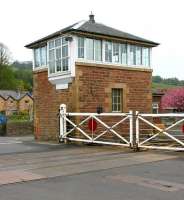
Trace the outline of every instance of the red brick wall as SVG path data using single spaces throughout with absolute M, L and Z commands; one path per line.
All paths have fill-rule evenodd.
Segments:
M 122 88 L 124 97 L 123 102 L 123 111 L 127 112 L 130 110 L 137 110 L 141 112 L 151 112 L 152 108 L 152 102 L 151 79 L 151 75 L 152 75 L 151 71 L 142 71 L 122 69 L 116 69 L 100 67 L 77 65 L 77 76 L 79 88 L 79 110 L 83 112 L 95 112 L 98 105 L 102 105 L 105 112 L 111 112 L 111 94 L 112 88 Z
M 57 140 L 58 135 L 59 131 L 59 122 L 58 117 L 59 107 L 61 103 L 62 103 L 66 104 L 69 111 L 75 111 L 75 106 L 73 102 L 74 101 L 75 101 L 74 95 L 75 91 L 75 79 L 72 84 L 69 85 L 69 89 L 63 90 L 57 90 L 55 89 L 55 85 L 53 85 L 48 81 L 48 77 L 47 70 L 44 71 L 42 71 L 34 73 L 34 79 L 33 77 L 34 87 L 33 93 L 34 97 L 34 131 L 36 139 L 41 140 Z
M 130 109 L 145 112 L 151 112 L 152 103 L 151 84 L 151 71 L 143 71 L 123 69 L 118 68 L 114 69 L 95 66 L 76 64 L 76 76 L 72 83 L 70 84 L 68 89 L 62 90 L 56 90 L 54 85 L 49 82 L 47 72 L 47 71 L 34 72 L 34 119 L 35 135 L 38 140 L 56 140 L 59 132 L 59 126 L 58 115 L 59 106 L 62 102 L 67 105 L 67 111 L 72 112 L 96 112 L 96 106 L 102 106 L 105 112 L 111 112 L 111 92 L 112 88 L 123 88 L 123 111 L 127 113 Z

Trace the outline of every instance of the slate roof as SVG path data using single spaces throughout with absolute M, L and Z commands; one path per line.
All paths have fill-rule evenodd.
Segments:
M 24 91 L 26 92 L 19 92 L 11 90 L 0 90 L 0 96 L 6 100 L 7 99 L 10 97 L 11 97 L 16 100 L 20 100 L 22 98 L 26 95 L 29 95 L 32 99 L 32 95 L 28 92 Z
M 155 46 L 159 45 L 159 43 L 154 42 L 125 32 L 115 29 L 100 23 L 93 22 L 92 23 L 90 19 L 89 21 L 81 21 L 74 24 L 58 31 L 40 39 L 29 44 L 24 47 L 30 48 L 34 48 L 34 44 L 35 45 L 38 43 L 46 41 L 49 39 L 53 38 L 65 33 L 74 32 L 91 33 L 91 34 L 104 36 L 115 37 L 121 39 L 125 39 L 133 41 L 142 42 L 150 45 L 154 47 Z
M 152 91 L 152 95 L 155 96 L 163 96 L 167 91 L 167 89 L 153 89 Z

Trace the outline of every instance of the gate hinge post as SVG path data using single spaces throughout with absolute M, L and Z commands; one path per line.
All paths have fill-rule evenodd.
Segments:
M 65 141 L 63 140 L 63 136 L 66 132 L 66 121 L 65 116 L 66 118 L 66 105 L 65 104 L 61 104 L 60 107 L 60 127 L 59 136 L 60 142 L 61 142 Z
M 130 142 L 129 140 L 130 144 L 130 148 L 133 148 L 133 112 L 131 109 L 129 112 L 129 132 Z
M 140 112 L 136 111 L 134 117 L 134 125 L 135 135 L 134 140 L 135 138 L 134 147 L 134 151 L 139 151 L 139 133 L 140 135 L 139 128 L 139 120 L 138 115 L 139 117 L 139 113 Z

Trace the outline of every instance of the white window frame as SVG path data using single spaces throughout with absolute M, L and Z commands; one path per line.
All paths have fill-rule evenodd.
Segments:
M 106 64 L 111 65 L 124 66 L 129 67 L 133 67 L 138 68 L 136 67 L 150 68 L 151 66 L 151 48 L 149 47 L 139 45 L 131 44 L 127 43 L 113 42 L 109 40 L 98 40 L 101 41 L 101 57 L 102 57 L 101 61 L 99 61 L 95 60 L 95 47 L 94 42 L 93 45 L 94 47 L 93 60 L 88 60 L 86 57 L 86 37 L 83 37 L 84 39 L 84 58 L 79 58 L 78 55 L 78 42 L 77 45 L 77 55 L 76 59 L 79 61 L 86 62 Z M 105 44 L 107 43 L 111 43 L 112 47 L 112 62 L 108 61 L 106 61 L 105 56 L 106 51 L 105 50 Z M 115 62 L 113 54 L 114 48 L 114 43 L 119 44 L 119 62 Z M 143 65 L 143 56 L 142 49 L 144 48 L 148 48 L 149 54 L 148 59 L 148 64 L 147 65 Z M 126 63 L 122 63 L 121 44 L 125 45 L 126 51 Z M 133 63 L 130 63 L 129 57 L 130 49 L 131 46 L 133 46 L 135 50 L 133 61 Z M 141 52 L 140 55 L 141 53 L 140 63 L 137 62 L 137 57 L 136 53 L 137 47 L 139 47 Z M 93 39 L 93 42 L 96 40 L 97 39 Z M 83 36 L 79 36 L 81 37 Z
M 117 42 L 112 42 L 112 63 L 121 63 L 121 62 L 120 53 L 121 55 L 120 48 L 121 44 Z M 118 55 L 119 57 L 117 62 L 116 60 L 114 54 L 114 45 L 118 45 Z
M 47 45 L 33 49 L 33 66 L 34 70 L 39 70 L 40 69 L 48 67 L 47 66 Z M 41 62 L 42 56 L 42 52 L 41 52 L 43 47 L 44 49 L 45 47 L 45 52 L 46 50 L 45 55 L 45 60 L 46 58 L 45 62 L 45 65 L 42 65 Z M 36 60 L 35 51 L 38 50 L 39 50 L 39 66 L 36 67 Z
M 105 39 L 104 44 L 105 42 L 104 47 L 104 56 L 105 54 L 106 53 L 105 44 L 107 43 L 111 44 L 111 61 L 106 61 L 106 58 L 104 57 L 104 62 L 107 63 L 113 64 L 113 43 L 110 41 L 106 41 Z
M 67 71 L 63 71 L 62 60 L 63 60 L 62 53 L 62 49 L 63 45 L 62 43 L 62 38 L 65 38 L 69 36 L 65 35 L 61 36 L 63 37 L 58 37 L 48 41 L 47 44 L 47 59 L 48 57 L 47 61 L 48 71 L 48 75 L 50 76 L 54 75 L 52 76 L 63 74 L 63 75 L 66 74 L 70 73 L 71 68 L 70 65 L 70 59 L 71 61 L 70 54 L 71 54 L 70 51 L 70 45 L 69 41 L 67 41 L 68 49 L 68 57 L 67 55 L 68 61 L 68 69 Z M 54 51 L 55 55 L 55 71 L 54 73 L 50 73 L 49 62 L 49 50 L 53 50 L 54 48 L 55 53 Z M 56 66 L 56 50 L 57 48 L 61 48 L 61 71 L 57 71 Z M 55 47 L 55 42 L 58 38 L 59 39 L 61 40 L 61 45 L 59 47 Z M 51 49 L 49 49 L 49 43 L 53 41 L 54 43 L 54 47 Z
M 156 110 L 156 114 L 160 113 L 159 112 L 159 103 L 156 102 L 152 104 L 152 111 L 154 114 L 153 110 Z
M 111 91 L 111 103 L 112 101 L 111 106 L 112 112 L 122 112 L 123 108 L 123 104 L 122 100 L 123 96 L 123 89 L 121 88 L 112 88 Z M 112 91 L 116 90 L 120 92 L 119 95 L 113 96 L 114 94 L 114 92 Z M 116 98 L 119 98 L 118 102 L 114 102 L 115 97 Z M 114 106 L 116 103 L 116 108 L 117 108 L 115 111 Z M 120 109 L 118 109 L 119 106 Z
M 80 59 L 85 59 L 85 38 L 83 37 L 79 37 L 81 36 L 77 37 L 77 49 L 76 47 L 77 54 L 77 58 Z M 79 38 L 83 38 L 84 41 L 84 45 L 83 49 L 84 53 L 84 57 L 83 58 L 79 57 Z M 81 47 L 80 46 L 80 48 L 81 48 Z

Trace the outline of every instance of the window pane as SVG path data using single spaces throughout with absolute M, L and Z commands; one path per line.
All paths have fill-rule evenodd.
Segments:
M 55 59 L 55 50 L 53 49 L 51 50 L 49 50 L 49 61 L 54 61 Z
M 51 73 L 55 73 L 55 61 L 49 61 L 49 72 Z
M 150 55 L 149 48 L 144 47 L 143 49 L 142 47 L 142 64 L 145 66 L 149 66 L 150 64 L 150 57 L 149 53 Z
M 128 56 L 128 64 L 131 65 L 136 65 L 136 55 L 135 46 L 133 45 L 129 45 L 129 49 L 128 47 L 129 51 Z
M 42 47 L 41 49 L 40 47 L 40 56 L 41 66 L 46 66 L 46 47 Z
M 57 48 L 56 51 L 56 59 L 61 59 L 61 48 Z
M 112 111 L 117 112 L 123 111 L 122 110 L 122 89 L 119 89 L 116 88 L 112 89 Z
M 50 49 L 54 48 L 55 44 L 54 46 L 54 41 L 50 41 L 49 44 L 49 49 Z
M 142 64 L 141 57 L 141 47 L 140 46 L 136 46 L 136 65 L 141 65 Z
M 78 39 L 78 58 L 84 58 L 84 38 L 80 37 Z
M 51 73 L 55 73 L 55 50 L 53 49 L 51 50 L 49 50 L 49 72 Z
M 61 71 L 61 48 L 57 48 L 56 51 L 56 71 L 59 72 Z
M 66 38 L 62 38 L 62 45 L 68 45 L 68 40 L 67 42 Z
M 60 59 L 56 61 L 56 68 L 57 72 L 60 72 L 61 70 L 61 59 Z
M 118 63 L 119 63 L 119 44 L 117 43 L 113 43 L 113 62 Z
M 102 44 L 101 40 L 94 40 L 94 45 L 95 57 L 95 61 L 101 61 L 102 59 Z
M 66 58 L 62 60 L 62 65 L 63 71 L 68 71 L 68 58 Z
M 68 57 L 68 46 L 63 46 L 62 49 L 62 57 Z
M 35 49 L 34 52 L 34 53 L 35 67 L 39 67 L 40 65 L 40 50 L 39 49 Z
M 60 47 L 61 45 L 61 39 L 59 38 L 60 39 L 56 39 L 55 42 L 55 47 Z
M 125 44 L 121 44 L 121 63 L 123 64 L 127 64 L 127 45 Z
M 110 42 L 105 42 L 105 61 L 108 62 L 112 62 L 112 43 Z
M 90 60 L 94 60 L 94 46 L 93 39 L 88 39 L 87 37 L 86 42 L 86 59 Z

